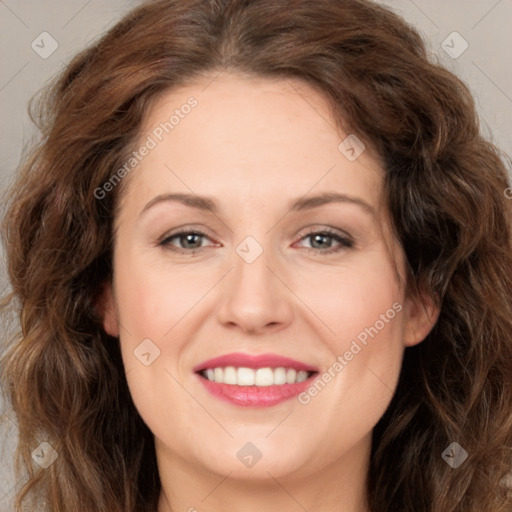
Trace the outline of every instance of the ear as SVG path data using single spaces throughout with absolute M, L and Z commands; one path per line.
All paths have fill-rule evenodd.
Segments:
M 110 335 L 114 337 L 119 337 L 119 325 L 117 312 L 115 302 L 112 285 L 109 281 L 103 285 L 102 290 L 97 299 L 95 305 L 97 311 L 102 319 L 104 330 Z
M 419 292 L 410 295 L 405 300 L 404 308 L 405 324 L 403 343 L 406 347 L 417 345 L 425 339 L 437 321 L 440 311 L 440 307 L 436 305 L 435 301 L 431 296 L 424 292 Z

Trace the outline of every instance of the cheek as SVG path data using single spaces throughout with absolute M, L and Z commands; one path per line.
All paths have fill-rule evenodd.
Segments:
M 188 397 L 176 380 L 183 380 L 180 363 L 188 342 L 200 326 L 202 317 L 198 317 L 200 303 L 219 278 L 215 272 L 193 272 L 177 266 L 172 267 L 130 254 L 126 253 L 116 261 L 115 287 L 117 296 L 119 320 L 122 325 L 120 339 L 123 362 L 131 396 L 138 411 L 154 432 L 158 431 L 159 419 L 162 415 L 162 404 L 173 404 L 173 410 L 182 407 L 189 402 Z
M 322 323 L 325 328 L 323 332 L 329 345 L 337 352 L 348 348 L 347 343 L 359 336 L 364 343 L 365 329 L 376 325 L 380 339 L 392 340 L 400 336 L 400 322 L 393 321 L 401 309 L 402 295 L 393 266 L 387 261 L 382 251 L 375 251 L 361 257 L 357 255 L 344 265 L 319 267 L 307 272 L 297 272 L 292 285 L 297 294 L 314 314 L 318 324 Z
M 164 340 L 171 336 L 171 332 L 189 313 L 214 284 L 216 278 L 211 272 L 203 273 L 187 271 L 183 268 L 164 266 L 160 263 L 154 264 L 149 259 L 133 257 L 120 259 L 117 266 L 116 283 L 120 320 L 126 327 L 125 332 L 131 333 L 126 338 L 133 338 L 134 342 L 143 338 L 150 338 L 154 340 Z
M 305 394 L 304 403 L 317 396 L 319 409 L 329 408 L 329 402 L 333 400 L 353 411 L 360 410 L 361 406 L 367 405 L 370 411 L 375 411 L 375 420 L 381 414 L 392 396 L 399 376 L 403 352 L 403 298 L 393 266 L 375 252 L 367 259 L 359 259 L 356 263 L 316 274 L 307 287 L 301 287 L 301 297 L 315 314 L 317 327 L 323 345 L 328 353 L 323 381 Z M 331 390 L 324 393 L 323 388 Z
M 122 326 L 120 337 L 122 357 L 130 393 L 136 408 L 152 432 L 163 435 L 162 426 L 173 421 L 167 415 L 168 410 L 177 411 L 188 403 L 187 396 L 175 379 L 181 380 L 173 362 L 180 360 L 181 352 L 186 345 L 186 338 L 187 321 L 193 307 L 209 288 L 211 284 L 191 278 L 190 272 L 187 276 L 175 268 L 172 272 L 136 256 L 126 254 L 117 260 L 115 280 L 119 319 Z

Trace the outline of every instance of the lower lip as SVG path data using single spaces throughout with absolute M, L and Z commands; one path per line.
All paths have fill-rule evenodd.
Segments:
M 197 374 L 202 383 L 210 393 L 220 399 L 239 406 L 246 407 L 267 407 L 275 405 L 287 400 L 294 398 L 310 386 L 317 373 L 313 373 L 309 378 L 304 381 L 299 383 L 267 386 L 241 386 L 215 383 Z

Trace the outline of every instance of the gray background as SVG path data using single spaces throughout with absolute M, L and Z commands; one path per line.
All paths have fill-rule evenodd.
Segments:
M 140 2 L 136 0 L 0 0 L 0 114 L 2 121 L 0 127 L 0 193 L 8 186 L 24 146 L 34 133 L 26 112 L 28 99 L 60 70 L 72 56 L 116 22 L 124 12 Z M 482 133 L 512 156 L 512 133 L 509 127 L 512 114 L 512 70 L 510 64 L 512 13 L 512 0 L 383 0 L 379 2 L 390 7 L 416 27 L 424 37 L 432 54 L 436 56 L 443 65 L 462 78 L 473 92 L 482 124 Z M 16 428 L 14 419 L 8 408 L 0 403 L 0 512 L 11 510 L 14 490 L 19 484 L 12 475 L 12 456 L 16 438 Z M 3 263 L 0 267 L 0 291 L 6 287 L 5 273 Z M 49 33 L 59 47 L 49 56 L 44 55 L 54 43 L 43 32 Z

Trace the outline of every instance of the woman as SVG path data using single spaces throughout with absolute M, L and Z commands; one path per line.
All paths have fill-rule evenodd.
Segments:
M 40 104 L 42 140 L 20 171 L 11 193 L 3 230 L 13 295 L 4 302 L 18 305 L 21 325 L 2 361 L 2 378 L 20 427 L 19 457 L 30 476 L 15 506 L 41 495 L 51 511 L 176 511 L 265 510 L 466 512 L 511 510 L 512 498 L 507 482 L 512 456 L 512 269 L 509 181 L 499 150 L 480 135 L 472 96 L 456 76 L 428 61 L 421 37 L 400 18 L 374 3 L 356 0 L 155 1 L 138 6 L 95 44 L 74 59 Z

